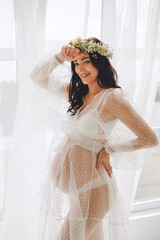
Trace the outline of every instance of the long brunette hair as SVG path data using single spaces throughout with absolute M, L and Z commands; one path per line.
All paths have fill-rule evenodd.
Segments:
M 96 67 L 99 73 L 98 72 L 97 82 L 100 87 L 108 89 L 109 88 L 122 88 L 117 84 L 118 82 L 118 76 L 115 70 L 112 66 L 108 58 L 99 54 L 100 53 L 96 52 L 97 58 L 93 57 L 92 55 L 96 53 L 89 53 L 90 60 L 94 67 Z M 73 113 L 70 115 L 75 115 L 77 110 L 82 106 L 83 106 L 83 101 L 82 97 L 84 97 L 89 91 L 88 85 L 83 83 L 78 75 L 75 70 L 75 65 L 72 60 L 71 64 L 72 76 L 69 86 L 69 99 L 70 105 L 67 111 L 67 113 L 69 112 Z M 92 37 L 87 39 L 87 41 L 94 41 L 94 42 L 102 44 L 102 42 L 98 39 L 94 37 Z

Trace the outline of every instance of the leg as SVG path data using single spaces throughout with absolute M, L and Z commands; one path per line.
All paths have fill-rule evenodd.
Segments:
M 98 239 L 103 240 L 104 240 L 103 233 L 103 229 L 102 220 L 96 227 L 91 236 L 89 239 L 90 240 L 96 240 L 94 239 L 100 240 Z
M 85 240 L 85 220 L 80 220 L 72 219 L 72 220 L 68 218 L 69 214 L 70 213 L 68 213 L 66 218 L 62 226 L 61 231 L 59 234 L 58 238 L 55 240 Z
M 87 211 L 88 215 L 88 218 L 85 223 L 85 230 L 83 227 L 83 223 L 80 221 L 73 220 L 73 222 L 71 222 L 71 226 L 70 227 L 69 220 L 67 217 L 62 227 L 61 234 L 61 240 L 70 240 L 74 239 L 81 240 L 82 238 L 80 237 L 83 231 L 85 231 L 85 240 L 99 240 L 99 239 L 103 240 L 103 232 L 102 219 L 108 211 L 109 207 L 108 188 L 108 186 L 109 185 L 105 184 L 97 188 L 92 189 L 90 193 L 89 209 L 89 213 L 87 210 L 88 210 L 88 202 L 84 196 L 84 192 L 79 195 L 79 200 L 82 211 L 85 217 Z M 71 200 L 71 207 L 70 211 L 76 211 L 76 204 L 75 202 Z M 71 236 L 74 232 L 75 236 L 74 234 L 73 239 Z M 71 229 L 72 233 L 70 231 Z
M 108 211 L 109 209 L 109 193 L 108 186 L 109 185 L 105 184 L 95 189 L 92 189 L 91 194 L 90 202 L 89 215 L 86 224 L 86 240 L 90 240 L 95 239 L 93 240 L 103 239 L 103 234 L 102 219 Z M 95 237 L 95 232 L 98 235 L 96 236 Z
M 62 226 L 61 231 L 59 235 L 57 240 L 70 240 L 70 235 L 69 226 L 70 228 L 69 223 L 69 217 L 68 219 L 69 214 L 70 213 L 68 213 L 66 218 Z

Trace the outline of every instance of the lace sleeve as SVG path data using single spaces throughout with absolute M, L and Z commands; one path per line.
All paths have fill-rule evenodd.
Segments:
M 113 116 L 117 119 L 117 123 L 114 128 L 110 136 L 108 137 L 107 142 L 104 147 L 106 151 L 111 155 L 114 160 L 114 166 L 117 168 L 121 167 L 124 168 L 129 167 L 138 168 L 142 166 L 144 159 L 144 154 L 146 153 L 146 149 L 155 147 L 159 145 L 159 141 L 157 136 L 149 125 L 141 116 L 138 112 L 138 108 L 136 106 L 129 97 L 125 94 L 123 90 L 119 89 L 115 89 L 108 95 L 106 105 L 107 109 L 110 113 Z
M 67 86 L 69 81 L 71 77 L 71 73 L 68 67 L 67 67 L 64 62 L 63 64 L 58 61 L 55 54 L 50 53 L 42 59 L 39 63 L 32 71 L 30 75 L 31 78 L 35 86 L 45 102 L 46 103 L 51 107 L 59 111 L 60 110 L 61 112 L 62 108 L 66 109 L 68 105 L 68 93 Z

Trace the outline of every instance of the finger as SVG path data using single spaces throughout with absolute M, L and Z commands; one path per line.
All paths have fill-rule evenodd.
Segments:
M 107 173 L 109 176 L 110 178 L 113 173 L 111 170 L 109 170 L 105 169 Z
M 75 47 L 71 46 L 72 45 L 67 45 L 66 54 L 68 56 L 73 53 L 71 52 L 73 51 Z
M 102 163 L 102 159 L 98 158 L 96 164 L 96 169 L 99 169 L 100 168 Z
M 108 163 L 106 162 L 108 161 L 103 161 L 103 165 L 109 176 L 111 177 L 112 172 L 113 174 L 112 170 L 112 166 Z
M 76 48 L 75 49 L 74 56 L 78 55 L 80 52 L 80 50 Z
M 70 52 L 71 48 L 71 46 L 67 45 L 66 52 L 67 57 L 68 56 Z
M 107 167 L 108 171 L 112 172 L 112 167 L 109 163 L 106 167 Z
M 71 46 L 67 46 L 66 53 L 65 55 L 69 57 L 70 58 L 74 58 L 75 54 L 75 51 L 77 53 L 76 56 L 79 52 L 79 48 L 77 52 L 77 49 L 75 47 Z
M 76 50 L 77 49 L 73 47 L 71 50 L 70 55 L 70 56 L 74 57 Z
M 73 51 L 73 47 L 71 46 L 68 47 L 68 52 L 67 53 L 69 57 L 71 55 Z
M 106 171 L 108 171 L 112 170 L 112 167 L 109 166 L 106 162 L 107 161 L 103 161 L 103 166 L 105 167 Z
M 63 45 L 62 47 L 62 51 L 65 55 L 66 54 L 67 46 L 68 45 Z
M 76 60 L 81 57 L 85 56 L 85 54 L 80 52 L 80 53 L 75 56 L 74 55 L 74 60 Z

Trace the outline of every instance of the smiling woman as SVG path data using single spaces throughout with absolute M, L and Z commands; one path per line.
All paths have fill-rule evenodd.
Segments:
M 59 136 L 51 143 L 49 153 L 49 168 L 48 173 L 43 182 L 40 191 L 42 198 L 42 203 L 39 230 L 39 240 L 109 240 L 132 240 L 131 236 L 128 217 L 121 193 L 118 187 L 114 172 L 114 169 L 135 169 L 141 167 L 143 163 L 143 152 L 137 152 L 136 150 L 153 147 L 158 145 L 158 140 L 154 132 L 150 127 L 135 110 L 129 101 L 123 90 L 117 84 L 117 75 L 109 61 L 111 54 L 109 48 L 100 41 L 94 38 L 86 40 L 78 39 L 67 45 L 63 46 L 60 52 L 40 64 L 32 71 L 31 76 L 32 80 L 48 93 L 55 96 L 59 100 L 63 99 L 68 105 L 66 117 L 61 126 L 62 134 L 64 137 Z M 60 65 L 65 61 L 71 61 L 72 74 L 70 82 L 64 83 L 61 78 L 56 78 L 53 73 L 61 65 L 60 72 L 62 75 L 64 64 Z M 53 108 L 57 101 L 52 101 Z
M 76 113 L 76 110 L 80 108 L 83 104 L 83 98 L 88 99 L 90 99 L 99 92 L 104 89 L 112 88 L 122 88 L 118 84 L 118 76 L 115 70 L 108 59 L 112 57 L 112 53 L 108 45 L 103 44 L 99 39 L 93 37 L 87 39 L 85 43 L 79 39 L 74 41 L 70 41 L 70 54 L 72 54 L 73 49 L 79 49 L 81 54 L 73 61 L 71 61 L 71 68 L 73 73 L 70 84 L 69 91 L 69 100 L 71 104 L 68 110 L 74 114 Z M 88 50 L 87 49 L 88 44 L 90 44 Z M 68 53 L 66 50 L 66 56 Z

